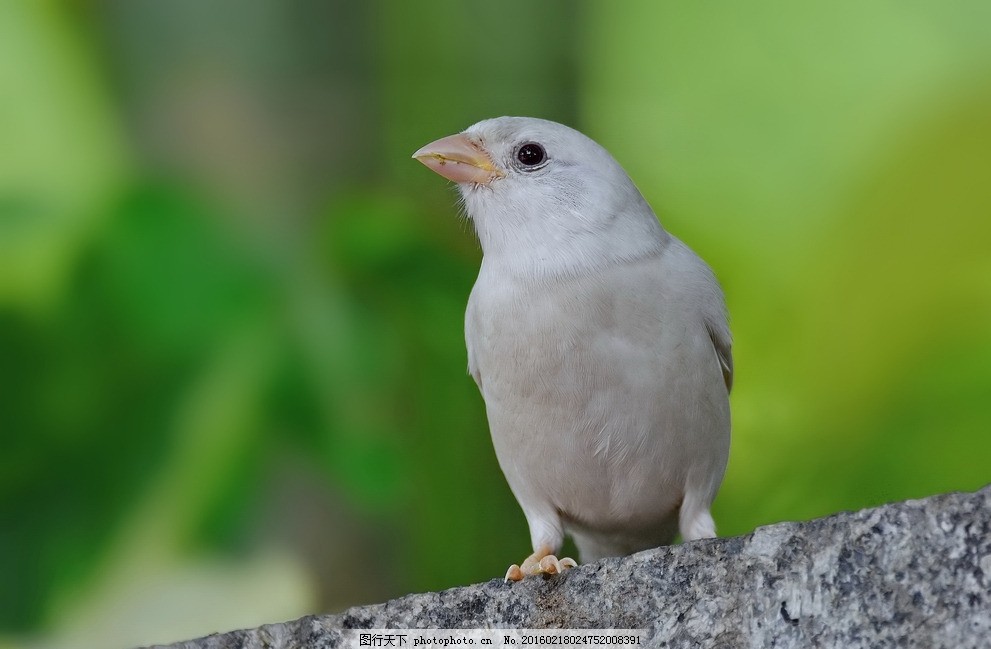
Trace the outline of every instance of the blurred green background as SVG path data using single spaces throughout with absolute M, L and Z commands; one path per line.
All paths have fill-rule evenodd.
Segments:
M 461 317 L 481 254 L 444 181 L 408 158 L 422 144 L 487 117 L 522 113 L 570 123 L 600 141 L 622 162 L 667 226 L 711 262 L 729 295 L 737 365 L 732 456 L 714 512 L 722 534 L 944 491 L 976 489 L 991 480 L 991 10 L 989 2 L 528 2 L 248 0 L 11 1 L 0 7 L 0 646 L 125 646 L 178 639 L 493 578 L 529 552 L 526 525 L 496 465 L 476 388 L 466 373 Z

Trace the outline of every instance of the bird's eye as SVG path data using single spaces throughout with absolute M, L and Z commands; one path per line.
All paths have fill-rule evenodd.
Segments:
M 521 145 L 516 153 L 516 158 L 525 170 L 532 170 L 543 164 L 547 159 L 545 150 L 542 146 L 536 143 L 531 142 Z

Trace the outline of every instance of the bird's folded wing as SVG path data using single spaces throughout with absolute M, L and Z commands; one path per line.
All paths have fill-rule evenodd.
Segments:
M 707 321 L 705 325 L 721 368 L 727 392 L 731 392 L 733 381 L 733 371 L 732 344 L 728 328 L 724 326 L 719 326 Z

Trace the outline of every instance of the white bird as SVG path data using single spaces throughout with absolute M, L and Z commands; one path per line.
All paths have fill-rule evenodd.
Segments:
M 557 559 L 566 533 L 572 536 L 583 561 L 626 554 L 672 542 L 678 531 L 686 542 L 716 536 L 710 509 L 727 464 L 730 436 L 729 394 L 733 371 L 730 335 L 722 292 L 710 268 L 682 242 L 666 232 L 628 175 L 607 151 L 582 133 L 560 124 L 534 118 L 502 117 L 479 122 L 461 133 L 432 142 L 415 152 L 412 157 L 457 185 L 484 252 L 480 271 L 468 301 L 465 326 L 469 371 L 482 393 L 498 461 L 529 525 L 533 554 L 507 571 L 506 580 L 518 580 L 527 575 L 558 572 L 577 564 L 571 559 Z

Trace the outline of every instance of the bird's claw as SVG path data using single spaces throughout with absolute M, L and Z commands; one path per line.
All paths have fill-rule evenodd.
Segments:
M 515 564 L 511 565 L 505 576 L 505 582 L 522 580 L 524 577 L 542 574 L 552 575 L 561 573 L 566 570 L 577 566 L 577 564 L 573 559 L 569 558 L 558 559 L 556 556 L 551 554 L 538 559 L 535 557 L 530 557 L 523 562 L 522 566 Z
M 511 581 L 519 581 L 523 579 L 524 575 L 519 565 L 515 564 L 512 564 L 507 571 L 504 579 L 504 583 L 507 583 Z

